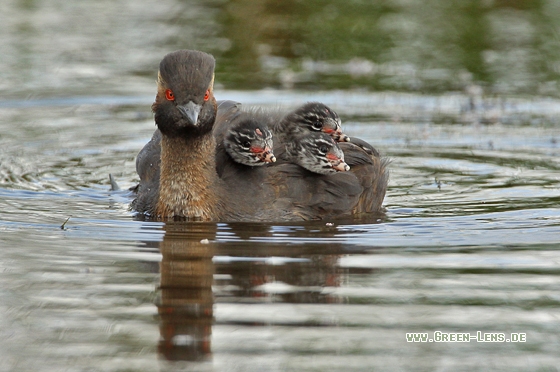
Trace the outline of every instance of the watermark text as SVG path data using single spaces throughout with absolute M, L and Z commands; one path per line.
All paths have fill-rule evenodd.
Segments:
M 526 333 L 510 333 L 508 334 L 500 332 L 487 332 L 477 331 L 476 334 L 467 333 L 456 333 L 436 331 L 431 335 L 428 333 L 406 333 L 406 341 L 409 342 L 485 342 L 526 342 Z

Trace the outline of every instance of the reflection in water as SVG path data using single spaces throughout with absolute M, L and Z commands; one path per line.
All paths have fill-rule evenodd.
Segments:
M 214 252 L 214 245 L 187 234 L 191 229 L 192 225 L 168 223 L 165 227 L 166 232 L 163 240 L 160 245 L 162 260 L 160 267 L 161 272 L 160 293 L 156 304 L 161 319 L 160 326 L 161 339 L 157 350 L 168 360 L 181 360 L 198 361 L 203 360 L 211 355 L 211 330 L 213 319 L 213 303 L 212 286 L 214 270 L 212 259 Z M 207 238 L 214 239 L 215 233 Z M 216 225 L 209 224 L 203 226 L 212 227 Z M 212 231 L 204 231 L 211 235 Z
M 263 255 L 258 257 L 259 253 L 257 250 L 252 257 L 235 258 L 231 257 L 227 260 L 220 261 L 216 266 L 216 271 L 219 275 L 216 288 L 218 295 L 217 302 L 228 302 L 233 300 L 238 303 L 242 302 L 259 303 L 341 303 L 343 299 L 332 295 L 330 291 L 325 291 L 326 287 L 339 287 L 344 278 L 342 269 L 337 266 L 338 255 L 307 255 L 295 252 L 289 257 L 270 257 L 263 251 L 259 252 Z
M 343 251 L 343 244 L 336 242 L 337 229 L 327 226 L 332 224 L 312 222 L 310 230 L 302 226 L 274 226 L 259 224 L 229 223 L 226 228 L 228 244 L 218 244 L 217 251 L 218 256 L 214 259 L 218 276 L 216 288 L 218 302 L 255 303 L 341 303 L 345 300 L 334 295 L 324 288 L 339 287 L 344 280 L 346 271 L 338 266 L 338 261 Z M 290 248 L 282 241 L 282 237 L 291 240 L 294 244 L 298 239 L 302 239 L 301 243 Z M 320 234 L 321 244 L 313 245 L 313 234 Z M 224 233 L 220 230 L 220 240 Z M 232 258 L 232 251 L 237 253 Z
M 517 249 L 468 247 L 463 245 L 453 249 L 455 231 L 443 231 L 436 242 L 428 236 L 446 227 L 400 222 L 328 226 L 324 223 L 310 222 L 302 225 L 171 223 L 165 225 L 165 236 L 159 247 L 162 254 L 160 295 L 156 303 L 160 317 L 160 339 L 158 351 L 165 359 L 189 361 L 195 369 L 204 367 L 226 370 L 231 362 L 246 368 L 257 366 L 263 370 L 302 370 L 300 363 L 309 368 L 314 367 L 318 356 L 330 355 L 318 370 L 340 370 L 349 362 L 360 371 L 372 365 L 383 365 L 386 356 L 404 370 L 411 370 L 418 363 L 428 371 L 442 365 L 441 359 L 426 357 L 424 347 L 435 348 L 427 354 L 439 353 L 454 360 L 453 366 L 470 365 L 473 352 L 486 355 L 486 361 L 515 354 L 529 356 L 535 353 L 523 343 L 506 343 L 487 345 L 473 341 L 460 345 L 408 345 L 404 337 L 407 332 L 458 332 L 474 334 L 478 332 L 524 332 L 531 337 L 532 345 L 537 345 L 557 330 L 536 330 L 542 322 L 538 316 L 556 316 L 555 300 L 547 295 L 557 286 L 546 270 L 555 270 L 557 251 L 553 246 L 524 246 Z M 405 230 L 419 241 L 416 246 L 374 247 L 379 244 L 396 244 Z M 481 222 L 474 222 L 482 234 L 492 235 Z M 517 363 L 513 359 L 506 364 L 509 368 Z M 430 248 L 420 246 L 428 241 L 432 242 Z M 464 222 L 457 222 L 454 226 L 466 226 Z
M 345 298 L 334 293 L 343 283 L 349 270 L 338 265 L 343 246 L 337 243 L 323 245 L 315 252 L 307 247 L 287 250 L 285 244 L 268 243 L 254 245 L 246 241 L 252 237 L 264 238 L 271 235 L 269 225 L 232 224 L 219 226 L 221 230 L 226 230 L 230 240 L 234 236 L 245 240 L 244 249 L 236 249 L 235 244 L 220 244 L 217 235 L 218 225 L 174 222 L 165 224 L 165 236 L 159 246 L 162 256 L 159 295 L 156 303 L 160 320 L 160 340 L 158 350 L 167 360 L 205 361 L 211 357 L 211 338 L 214 319 L 213 303 L 269 303 L 330 304 L 345 302 Z M 264 325 L 255 320 L 249 320 L 248 325 Z M 245 322 L 234 321 L 239 324 Z

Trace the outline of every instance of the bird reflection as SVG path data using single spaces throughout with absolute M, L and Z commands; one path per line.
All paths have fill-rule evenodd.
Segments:
M 205 244 L 207 239 L 213 239 L 215 235 L 215 225 L 211 224 L 188 225 L 177 223 L 168 223 L 165 227 L 166 232 L 163 240 L 160 244 L 160 249 L 162 256 L 160 267 L 161 278 L 159 295 L 156 303 L 160 319 L 160 340 L 158 348 L 160 354 L 169 360 L 176 360 L 199 361 L 209 358 L 211 354 L 211 339 L 213 316 L 213 301 L 212 288 L 214 269 L 212 258 L 214 254 L 213 244 Z M 199 233 L 207 237 L 201 239 Z M 196 226 L 201 227 L 197 232 Z
M 212 359 L 212 328 L 240 320 L 222 320 L 214 318 L 214 305 L 226 307 L 230 304 L 284 303 L 329 304 L 347 302 L 346 298 L 338 294 L 335 288 L 345 285 L 349 270 L 339 267 L 338 260 L 349 249 L 336 240 L 337 230 L 332 225 L 288 226 L 235 223 L 228 224 L 169 222 L 164 227 L 165 235 L 159 246 L 162 256 L 160 266 L 161 282 L 156 303 L 160 319 L 160 333 L 159 352 L 165 359 L 172 360 L 203 361 Z M 301 243 L 301 238 L 314 236 L 319 230 L 323 239 L 320 244 L 309 242 Z M 249 323 L 254 326 L 262 324 L 250 318 Z

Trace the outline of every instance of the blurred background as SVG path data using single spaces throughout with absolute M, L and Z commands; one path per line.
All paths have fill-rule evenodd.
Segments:
M 134 94 L 146 80 L 152 80 L 159 61 L 166 52 L 182 48 L 199 49 L 212 53 L 217 59 L 217 83 L 225 89 L 261 89 L 265 88 L 389 90 L 430 93 L 461 91 L 473 84 L 479 85 L 487 94 L 516 94 L 557 96 L 560 71 L 560 2 L 552 0 L 429 0 L 420 2 L 407 0 L 329 0 L 319 1 L 225 0 L 191 1 L 187 0 L 74 2 L 29 0 L 6 0 L 1 5 L 1 79 L 0 92 L 4 98 L 20 98 L 81 95 Z

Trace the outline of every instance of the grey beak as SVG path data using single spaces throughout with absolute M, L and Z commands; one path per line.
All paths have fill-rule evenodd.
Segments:
M 189 123 L 195 126 L 198 125 L 197 120 L 198 122 L 198 117 L 201 110 L 201 105 L 198 105 L 191 101 L 190 101 L 185 105 L 177 105 L 178 110 L 180 111 L 184 118 L 191 122 Z

